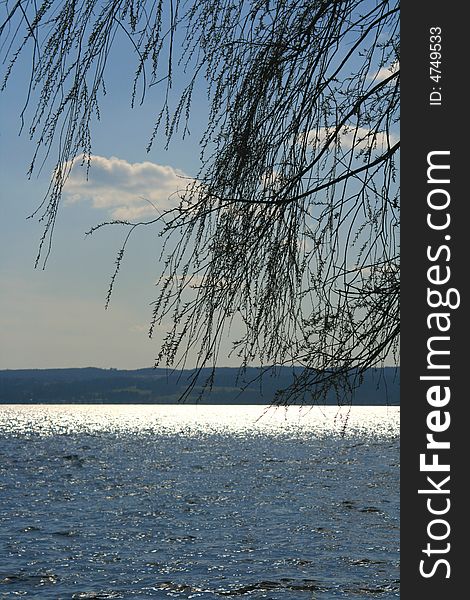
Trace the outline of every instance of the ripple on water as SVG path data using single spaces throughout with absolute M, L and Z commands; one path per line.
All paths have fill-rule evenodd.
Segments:
M 263 413 L 262 407 L 229 407 L 71 407 L 1 407 L 0 412 L 0 476 L 3 488 L 0 497 L 0 544 L 2 556 L 0 597 L 24 596 L 44 600 L 134 598 L 172 598 L 212 600 L 222 597 L 245 597 L 254 600 L 326 600 L 338 598 L 398 598 L 399 497 L 398 492 L 398 409 L 351 410 L 343 438 L 343 413 L 334 407 L 303 412 L 299 408 Z

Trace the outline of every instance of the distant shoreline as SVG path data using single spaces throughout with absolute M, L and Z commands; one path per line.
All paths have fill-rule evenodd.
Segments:
M 301 371 L 301 367 L 278 367 L 274 374 L 269 373 L 259 379 L 260 368 L 248 367 L 241 376 L 238 368 L 222 367 L 216 369 L 213 384 L 210 390 L 205 385 L 211 369 L 202 370 L 196 384 L 184 402 L 179 402 L 188 385 L 192 370 L 174 371 L 148 368 L 131 370 L 89 368 L 0 370 L 0 404 L 103 404 L 170 405 L 175 404 L 200 405 L 268 405 L 273 402 L 276 391 L 290 385 Z M 349 399 L 332 392 L 321 402 L 310 402 L 308 393 L 292 405 L 327 405 L 350 404 L 357 406 L 399 406 L 400 367 L 385 367 L 378 369 L 370 369 L 364 376 L 363 382 Z

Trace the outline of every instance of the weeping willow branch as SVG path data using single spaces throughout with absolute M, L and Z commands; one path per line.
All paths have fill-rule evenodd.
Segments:
M 6 10 L 0 30 L 5 68 L 4 88 L 22 54 L 32 55 L 32 73 L 26 103 L 33 108 L 29 134 L 36 143 L 30 173 L 56 149 L 59 155 L 49 190 L 36 213 L 45 225 L 37 262 L 47 260 L 62 193 L 73 159 L 82 153 L 88 167 L 92 151 L 91 129 L 106 91 L 105 80 L 108 61 L 118 43 L 127 43 L 136 65 L 131 97 L 132 106 L 141 85 L 141 101 L 158 90 L 160 101 L 153 127 L 149 127 L 148 152 L 156 142 L 167 146 L 175 135 L 188 135 L 195 95 L 208 97 L 209 113 L 206 129 L 200 141 L 201 167 L 174 210 L 164 216 L 162 266 L 150 330 L 171 322 L 155 361 L 180 367 L 195 357 L 196 372 L 219 361 L 221 344 L 234 330 L 243 332 L 231 344 L 243 367 L 255 361 L 265 365 L 303 365 L 303 373 L 278 400 L 283 403 L 308 392 L 318 398 L 333 386 L 342 391 L 351 389 L 366 369 L 397 356 L 399 333 L 399 188 L 397 179 L 399 99 L 399 10 L 397 1 L 371 0 L 187 0 L 48 0 L 40 4 L 25 0 Z M 115 276 L 123 257 L 119 254 Z

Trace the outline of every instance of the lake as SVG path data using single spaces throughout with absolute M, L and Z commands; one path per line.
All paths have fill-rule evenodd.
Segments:
M 4 405 L 0 407 L 0 598 L 95 599 L 171 598 L 212 600 L 229 597 L 272 600 L 384 599 L 399 598 L 399 407 L 290 407 L 286 409 L 257 406 L 202 406 Z

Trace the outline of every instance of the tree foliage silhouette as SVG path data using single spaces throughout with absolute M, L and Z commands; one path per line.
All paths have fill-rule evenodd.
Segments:
M 92 150 L 91 128 L 104 93 L 107 62 L 119 40 L 126 40 L 137 62 L 131 103 L 142 102 L 151 87 L 161 89 L 161 103 L 149 140 L 148 150 L 163 137 L 167 145 L 175 135 L 188 135 L 194 93 L 206 90 L 210 116 L 201 143 L 201 168 L 171 210 L 144 224 L 163 222 L 163 266 L 150 327 L 171 321 L 156 361 L 184 367 L 189 354 L 197 356 L 196 370 L 217 364 L 221 343 L 234 323 L 244 332 L 232 345 L 243 366 L 259 360 L 262 365 L 301 365 L 304 369 L 278 399 L 284 403 L 307 392 L 319 398 L 333 386 L 352 387 L 364 370 L 397 353 L 399 334 L 398 157 L 399 77 L 399 9 L 397 1 L 371 0 L 47 0 L 40 3 L 22 0 L 6 5 L 0 32 L 6 68 L 4 87 L 20 55 L 29 52 L 32 68 L 25 109 L 33 101 L 35 108 L 28 133 L 37 143 L 30 170 L 55 147 L 59 156 L 49 190 L 36 214 L 46 223 L 37 261 L 47 259 L 64 184 L 77 155 L 88 166 Z M 118 258 L 110 292 L 128 240 L 143 223 L 119 222 L 129 230 Z

